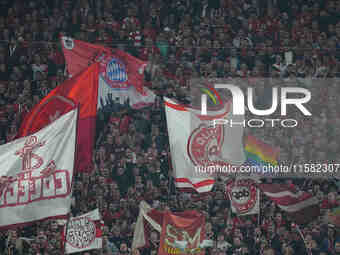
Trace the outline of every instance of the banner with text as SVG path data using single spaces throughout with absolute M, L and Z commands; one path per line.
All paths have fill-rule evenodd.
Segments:
M 159 248 L 158 255 L 189 254 L 204 255 L 204 251 L 202 248 L 202 244 L 204 240 L 205 236 L 205 216 L 195 211 L 187 211 L 180 213 L 171 213 L 170 211 L 166 211 L 163 220 L 162 230 L 160 240 L 160 244 Z
M 73 110 L 68 113 L 63 115 L 51 124 L 39 131 L 29 136 L 14 140 L 14 141 L 0 146 L 0 228 L 16 225 L 20 225 L 35 221 L 58 216 L 64 216 L 68 214 L 71 206 L 71 186 L 73 174 L 78 110 Z
M 83 215 L 76 217 L 70 219 L 67 228 L 66 232 L 66 225 L 63 232 L 66 233 L 65 244 L 66 245 L 65 250 L 67 254 L 89 250 L 96 249 L 102 249 L 102 235 L 100 219 L 101 219 L 100 214 L 98 208 L 92 211 Z

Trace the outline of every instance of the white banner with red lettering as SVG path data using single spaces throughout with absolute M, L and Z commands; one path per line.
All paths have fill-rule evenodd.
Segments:
M 0 146 L 0 228 L 16 225 L 21 225 L 40 220 L 60 216 L 64 216 L 68 214 L 71 206 L 71 186 L 73 174 L 78 110 L 72 110 L 59 118 L 38 132 L 26 137 L 21 138 Z
M 72 218 L 69 220 L 67 228 L 64 228 L 64 233 L 66 233 L 65 244 L 66 245 L 65 250 L 67 254 L 89 250 L 96 249 L 102 249 L 102 235 L 100 219 L 101 220 L 100 214 L 98 209 L 95 210 L 80 216 Z

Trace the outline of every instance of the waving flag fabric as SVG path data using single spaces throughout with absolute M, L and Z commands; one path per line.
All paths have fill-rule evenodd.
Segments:
M 296 222 L 300 224 L 304 224 L 314 219 L 320 215 L 320 210 L 319 201 L 316 197 L 309 193 L 304 191 L 299 191 L 292 187 L 288 185 L 282 184 L 260 184 L 259 186 L 263 193 L 267 196 L 273 201 L 284 211 L 290 214 L 290 215 Z
M 233 213 L 240 215 L 244 215 L 257 214 L 260 212 L 260 191 L 257 185 L 258 180 L 253 178 L 241 177 L 243 178 L 237 178 L 228 182 L 226 186 L 225 192 L 227 196 L 231 203 L 231 208 Z
M 208 172 L 205 166 L 218 165 L 229 165 L 239 166 L 243 164 L 245 160 L 243 145 L 243 128 L 240 126 L 217 125 L 216 127 L 211 126 L 210 121 L 217 117 L 226 119 L 233 118 L 234 122 L 241 122 L 244 116 L 240 115 L 236 116 L 232 116 L 231 104 L 227 104 L 217 111 L 212 111 L 206 116 L 201 115 L 195 110 L 188 107 L 181 106 L 172 100 L 165 98 L 165 105 L 172 164 L 174 171 L 175 182 L 177 187 L 183 189 L 193 189 L 200 193 L 204 192 L 208 192 L 212 189 L 214 182 L 214 173 Z
M 49 218 L 65 216 L 69 213 L 71 204 L 71 187 L 73 175 L 75 152 L 77 122 L 78 110 L 72 110 L 41 130 L 29 136 L 17 139 L 9 143 L 0 146 L 0 228 L 24 225 L 32 222 Z
M 205 216 L 195 211 L 186 211 L 177 213 L 173 213 L 167 210 L 161 211 L 150 207 L 145 201 L 141 201 L 139 208 L 139 215 L 135 227 L 132 245 L 132 249 L 147 247 L 150 245 L 149 239 L 151 232 L 156 232 L 160 234 L 160 242 L 158 254 L 205 254 L 203 249 L 211 245 L 211 240 L 205 240 Z
M 266 144 L 254 136 L 248 135 L 246 139 L 245 145 L 246 157 L 247 155 L 247 160 L 246 164 L 252 165 L 256 165 L 261 166 L 270 164 L 272 165 L 276 165 L 278 164 L 277 160 L 278 154 L 279 153 L 278 149 L 274 148 L 267 144 Z
M 158 255 L 187 254 L 191 254 L 204 255 L 205 253 L 204 249 L 201 249 L 203 241 L 205 240 L 205 216 L 197 211 L 186 211 L 177 213 L 173 213 L 169 211 L 165 211 L 162 224 L 162 229 L 160 238 L 160 242 L 158 251 Z
M 79 105 L 79 122 L 77 136 L 77 144 L 76 167 L 77 171 L 88 171 L 92 170 L 92 152 L 94 144 L 95 129 L 97 108 L 98 78 L 99 68 L 99 64 L 95 63 L 79 74 L 61 84 L 51 91 L 46 97 L 42 99 L 40 103 L 33 108 L 29 114 L 27 114 L 21 125 L 19 132 L 19 137 L 27 136 L 39 130 L 55 120 L 56 118 L 72 109 L 75 105 Z
M 68 225 L 64 227 L 63 236 L 66 254 L 68 254 L 90 250 L 97 249 L 101 249 L 103 244 L 102 243 L 101 217 L 99 212 L 99 208 L 92 211 L 77 217 L 69 218 Z
M 132 245 L 132 249 L 141 248 L 145 247 L 149 245 L 149 241 L 150 235 L 152 231 L 158 232 L 160 234 L 162 229 L 162 225 L 164 213 L 153 208 L 148 204 L 144 201 L 141 201 L 139 205 L 139 213 L 136 224 L 134 229 L 134 233 Z
M 109 95 L 116 101 L 123 103 L 127 100 L 129 100 L 130 106 L 134 108 L 141 108 L 149 105 L 153 103 L 155 99 L 155 94 L 144 86 L 144 70 L 148 62 L 146 62 L 134 57 L 123 51 L 116 49 L 107 48 L 100 45 L 92 44 L 66 37 L 62 37 L 61 40 L 69 74 L 73 76 L 85 69 L 90 64 L 96 62 L 100 62 L 100 70 L 98 92 L 98 109 L 105 105 Z
M 61 37 L 61 43 L 66 62 L 68 74 L 72 77 L 80 73 L 90 65 L 95 62 L 96 59 L 100 57 L 104 53 L 111 53 L 111 50 L 102 46 L 98 45 L 91 44 L 83 41 L 75 40 L 71 38 L 67 37 Z

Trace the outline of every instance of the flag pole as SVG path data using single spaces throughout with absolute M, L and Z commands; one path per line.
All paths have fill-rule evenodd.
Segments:
M 168 178 L 168 196 L 167 203 L 170 208 L 170 204 L 171 190 L 171 184 L 172 178 L 171 180 L 171 175 L 169 175 Z
M 71 210 L 68 214 L 65 228 L 65 231 L 63 243 L 64 247 L 63 248 L 63 254 L 66 254 L 66 250 L 67 236 L 69 223 L 71 216 Z
M 168 195 L 167 204 L 170 209 L 170 204 L 171 188 L 171 183 L 172 179 L 171 177 L 173 176 L 171 176 L 173 172 L 173 170 L 170 158 L 170 153 L 168 150 L 167 155 L 167 157 L 169 169 L 170 170 L 171 167 L 171 171 L 168 171 L 170 174 L 168 174 Z M 175 187 L 175 197 L 177 197 L 176 190 L 176 184 Z
M 232 199 L 228 191 L 226 190 L 227 195 L 230 201 L 231 209 L 232 211 Z M 240 219 L 238 213 L 239 212 L 234 213 L 236 214 L 236 218 L 240 221 Z M 236 181 L 236 177 L 235 180 L 233 181 Z M 231 217 L 231 212 L 230 215 Z
M 298 225 L 295 223 L 294 224 L 298 232 L 304 243 L 305 247 L 307 251 L 307 253 L 309 249 L 308 249 L 306 241 L 302 232 Z
M 78 141 L 77 136 L 76 134 L 75 141 L 75 154 L 73 168 L 73 172 L 72 177 L 70 191 L 71 189 L 71 199 L 73 194 L 73 189 L 75 180 L 74 173 L 76 168 L 77 152 L 77 143 Z M 64 243 L 63 252 L 65 255 L 66 253 L 66 249 L 67 237 L 68 227 L 71 216 L 71 209 L 72 205 L 70 205 L 70 209 L 68 215 L 67 213 L 67 217 L 65 229 L 65 234 L 63 242 Z M 76 128 L 79 124 L 79 114 L 80 104 L 78 103 L 76 108 L 77 110 Z
M 259 190 L 259 209 L 257 221 L 258 223 L 258 227 L 260 227 L 261 222 L 260 224 L 261 216 L 261 190 Z

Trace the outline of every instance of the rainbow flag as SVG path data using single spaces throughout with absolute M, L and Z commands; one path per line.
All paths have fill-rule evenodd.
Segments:
M 271 146 L 254 137 L 255 136 L 248 135 L 248 136 L 245 143 L 245 151 L 247 159 L 246 164 L 251 165 L 256 165 L 261 166 L 270 164 L 271 165 L 276 165 L 278 164 L 277 159 L 279 151 L 278 149 Z

